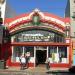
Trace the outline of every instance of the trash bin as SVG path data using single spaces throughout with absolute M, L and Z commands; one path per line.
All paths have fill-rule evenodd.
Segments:
M 6 65 L 6 62 L 4 60 L 0 60 L 0 69 L 5 69 Z

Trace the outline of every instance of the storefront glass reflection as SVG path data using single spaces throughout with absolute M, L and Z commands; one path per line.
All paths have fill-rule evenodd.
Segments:
M 19 59 L 22 54 L 25 55 L 28 53 L 30 53 L 30 57 L 34 57 L 34 47 L 32 46 L 13 46 L 12 58 L 12 62 L 20 62 L 20 60 Z
M 48 54 L 50 59 L 51 64 L 52 63 L 68 63 L 68 61 L 67 56 L 68 58 L 67 53 L 68 55 L 67 51 L 67 47 L 61 46 L 57 47 L 59 46 L 50 46 L 49 49 L 48 53 L 49 52 Z

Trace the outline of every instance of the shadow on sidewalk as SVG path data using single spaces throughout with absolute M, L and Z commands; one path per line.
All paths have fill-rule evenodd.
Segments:
M 59 70 L 55 71 L 49 71 L 45 72 L 48 74 L 57 75 L 75 75 L 75 72 L 63 71 L 64 70 L 60 71 Z

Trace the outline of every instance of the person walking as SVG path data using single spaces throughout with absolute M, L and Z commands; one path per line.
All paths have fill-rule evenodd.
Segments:
M 26 57 L 26 66 L 28 69 L 29 65 L 30 55 L 30 52 L 27 52 Z
M 26 59 L 24 55 L 23 54 L 20 56 L 20 60 L 21 70 L 24 70 L 26 63 Z
M 45 64 L 46 62 L 46 69 L 49 70 L 50 68 L 50 62 L 49 58 L 47 58 Z

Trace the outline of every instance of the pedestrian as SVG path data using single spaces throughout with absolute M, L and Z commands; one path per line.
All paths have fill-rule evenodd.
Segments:
M 27 52 L 26 55 L 26 66 L 28 69 L 29 65 L 30 55 L 30 52 Z
M 50 62 L 49 58 L 47 58 L 45 63 L 46 65 L 46 69 L 49 70 L 50 68 Z
M 62 62 L 62 55 L 63 54 L 59 53 L 59 62 Z
M 20 56 L 20 60 L 21 70 L 24 70 L 26 63 L 26 59 L 24 55 L 23 54 Z

